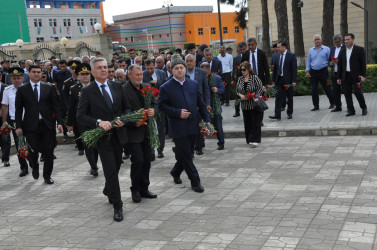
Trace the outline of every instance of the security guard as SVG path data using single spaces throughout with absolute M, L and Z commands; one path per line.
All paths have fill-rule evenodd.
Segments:
M 83 63 L 76 67 L 74 74 L 78 76 L 79 82 L 70 88 L 69 97 L 68 118 L 67 120 L 68 132 L 74 132 L 77 145 L 79 151 L 79 155 L 83 155 L 85 149 L 86 156 L 91 167 L 91 173 L 94 177 L 98 177 L 98 169 L 97 165 L 98 157 L 98 151 L 94 148 L 87 148 L 79 137 L 81 136 L 79 126 L 76 121 L 76 116 L 78 103 L 80 97 L 81 89 L 89 84 L 90 84 L 91 75 L 90 74 L 91 69 L 90 65 L 86 63 Z
M 24 79 L 23 74 L 24 76 L 24 70 L 19 67 L 11 67 L 8 72 L 10 74 L 11 78 L 12 85 L 6 87 L 3 93 L 2 104 L 2 120 L 3 124 L 8 124 L 13 127 L 15 127 L 15 100 L 16 96 L 17 88 L 22 85 Z M 21 171 L 19 175 L 21 177 L 25 176 L 29 173 L 28 170 L 28 165 L 26 159 L 18 157 L 19 162 Z M 15 132 L 15 129 L 13 129 L 12 132 L 14 140 L 17 149 L 18 151 L 18 137 Z M 3 155 L 7 151 L 9 155 L 10 143 L 10 135 L 6 135 L 9 142 L 7 150 L 3 150 L 2 147 Z M 3 140 L 5 139 L 3 134 Z
M 70 88 L 74 85 L 78 83 L 79 81 L 77 74 L 75 72 L 76 68 L 82 63 L 80 62 L 75 60 L 68 62 L 68 64 L 69 70 L 72 76 L 66 80 L 64 82 L 62 89 L 62 96 L 67 109 L 68 109 L 69 101 L 69 96 Z

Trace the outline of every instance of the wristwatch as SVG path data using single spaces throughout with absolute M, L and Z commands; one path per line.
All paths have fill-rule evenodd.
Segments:
M 101 119 L 97 119 L 96 124 L 97 128 L 99 125 L 99 124 L 102 120 Z

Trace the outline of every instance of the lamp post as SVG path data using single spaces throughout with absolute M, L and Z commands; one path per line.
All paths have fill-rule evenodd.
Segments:
M 99 33 L 102 28 L 101 24 L 97 23 L 95 25 L 94 23 L 94 28 L 97 32 L 98 35 Z
M 61 44 L 65 47 L 68 43 L 68 39 L 66 37 L 62 37 L 60 41 Z
M 223 46 L 223 41 L 222 34 L 223 30 L 222 32 L 221 17 L 220 4 L 220 0 L 217 0 L 218 8 L 218 17 L 219 21 L 220 37 L 220 45 Z
M 209 42 L 208 46 L 212 45 L 209 43 L 211 43 L 211 39 L 210 26 L 206 25 L 205 27 L 208 29 L 209 35 Z
M 18 39 L 17 41 L 16 39 L 16 45 L 21 48 L 24 44 L 23 40 L 22 39 Z
M 364 37 L 365 39 L 364 44 L 366 56 L 366 62 L 368 65 L 369 60 L 368 37 L 368 14 L 367 5 L 367 1 L 364 1 L 364 7 L 361 6 L 361 5 L 354 2 L 352 2 L 350 3 L 357 7 L 363 10 L 364 12 Z
M 147 29 L 143 29 L 142 31 L 146 33 L 147 40 L 148 52 L 150 48 L 149 45 L 148 33 Z
M 164 10 L 166 4 L 168 11 L 169 23 L 169 27 L 170 35 L 169 33 L 170 39 L 171 48 L 173 46 L 172 37 L 171 22 L 170 7 L 173 7 L 173 5 L 171 1 L 172 0 L 166 0 L 165 2 L 164 0 L 164 5 L 162 7 Z

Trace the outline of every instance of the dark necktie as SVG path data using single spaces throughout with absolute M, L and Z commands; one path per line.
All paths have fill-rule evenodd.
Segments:
M 283 60 L 284 54 L 281 54 L 280 59 L 279 67 L 279 71 L 278 75 L 280 76 L 283 72 Z
M 112 101 L 108 93 L 105 88 L 106 88 L 106 85 L 104 84 L 101 85 L 102 91 L 102 93 L 104 97 L 106 104 L 109 108 L 111 111 L 112 109 Z
M 34 96 L 36 101 L 38 102 L 38 88 L 37 90 L 38 85 L 36 83 L 34 86 Z
M 256 65 L 255 54 L 254 56 L 255 51 L 252 51 L 252 58 L 253 72 L 254 70 L 255 74 L 259 74 L 257 72 Z

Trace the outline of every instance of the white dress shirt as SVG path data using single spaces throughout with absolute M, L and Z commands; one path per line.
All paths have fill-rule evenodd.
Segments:
M 107 78 L 104 84 L 103 82 L 103 84 L 95 80 L 96 84 L 97 82 L 98 87 L 100 90 L 101 94 L 104 94 L 102 93 L 102 89 L 101 85 L 105 85 L 106 86 L 105 89 L 109 95 L 111 99 L 112 103 L 113 102 L 113 98 L 111 92 L 111 91 L 108 85 Z
M 282 60 L 281 64 L 284 65 L 285 58 L 287 51 L 286 49 L 285 51 L 282 55 L 281 53 L 281 57 L 279 58 L 279 66 L 281 70 L 281 75 L 279 76 L 283 76 L 284 75 L 283 72 L 284 70 L 283 69 L 284 67 L 280 65 L 280 60 Z M 282 56 L 284 58 L 281 59 Z
M 232 72 L 233 68 L 233 58 L 230 54 L 226 53 L 225 54 L 223 57 L 220 53 L 217 57 L 221 62 L 222 64 L 222 70 L 223 74 Z
M 35 85 L 37 85 L 38 97 L 38 103 L 40 100 L 40 82 L 36 83 L 34 83 L 30 81 L 32 88 L 32 89 L 34 93 Z M 39 114 L 39 119 L 42 119 L 42 117 L 40 113 Z
M 340 47 L 336 47 L 335 50 L 334 54 L 334 58 L 338 58 L 340 50 L 341 50 L 341 45 Z M 338 67 L 337 63 L 334 62 L 334 71 L 337 72 L 338 71 Z
M 16 96 L 17 88 L 14 87 L 14 85 L 9 85 L 11 86 L 6 87 L 3 93 L 2 105 L 3 104 L 8 106 L 8 113 L 11 120 L 15 120 L 15 100 Z M 1 86 L 0 88 L 1 90 Z
M 255 64 L 256 72 L 255 72 L 258 76 L 258 66 L 257 51 L 257 47 L 254 52 L 255 61 L 256 65 Z M 250 52 L 249 61 L 251 65 L 252 70 L 253 69 L 252 54 L 253 54 L 251 50 L 249 50 Z
M 346 71 L 348 72 L 352 71 L 350 69 L 350 57 L 353 49 L 353 45 L 350 49 L 346 48 Z
M 173 76 L 173 79 L 180 83 L 180 85 L 182 85 L 183 87 L 183 85 L 185 81 L 186 80 L 181 81 L 176 78 Z

